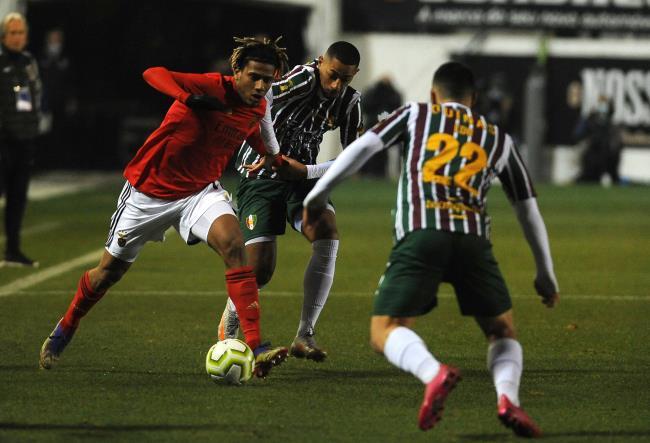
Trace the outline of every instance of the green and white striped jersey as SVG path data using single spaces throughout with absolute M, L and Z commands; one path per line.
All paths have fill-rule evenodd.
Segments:
M 399 181 L 395 214 L 395 234 L 397 241 L 410 231 L 427 228 L 478 235 L 489 239 L 490 220 L 486 210 L 486 197 L 492 181 L 498 176 L 510 201 L 524 200 L 536 196 L 530 177 L 511 137 L 497 126 L 486 121 L 484 116 L 472 113 L 471 109 L 458 103 L 430 104 L 411 102 L 393 112 L 389 117 L 370 129 L 380 137 L 385 147 L 401 142 L 403 167 Z
M 272 85 L 272 97 L 267 93 L 267 97 L 271 103 L 271 113 L 275 132 L 282 154 L 306 164 L 315 164 L 324 133 L 339 127 L 342 149 L 358 138 L 362 128 L 360 101 L 360 93 L 349 86 L 336 98 L 328 98 L 323 95 L 320 88 L 320 81 L 317 61 L 315 59 L 312 63 L 296 66 L 279 81 Z M 245 141 L 237 155 L 235 167 L 242 176 L 252 178 L 243 165 L 252 164 L 259 160 L 261 156 Z M 274 178 L 275 173 L 265 170 L 258 172 L 257 178 Z

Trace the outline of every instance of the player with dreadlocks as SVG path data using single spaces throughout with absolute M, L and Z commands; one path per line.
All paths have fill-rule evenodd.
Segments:
M 243 38 L 234 40 L 238 45 L 230 58 L 234 76 L 224 76 L 217 73 L 195 74 L 172 72 L 162 67 L 149 68 L 143 73 L 144 80 L 157 90 L 175 99 L 162 123 L 148 138 L 124 170 L 126 183 L 119 197 L 116 210 L 111 219 L 109 234 L 99 265 L 83 273 L 69 307 L 41 348 L 40 368 L 50 369 L 70 342 L 82 318 L 128 270 L 147 241 L 163 241 L 165 231 L 173 226 L 187 244 L 206 243 L 223 258 L 228 296 L 235 303 L 242 323 L 245 340 L 254 351 L 256 358 L 256 376 L 265 377 L 272 367 L 286 360 L 287 348 L 272 348 L 269 343 L 262 343 L 259 322 L 260 312 L 256 279 L 251 267 L 247 266 L 242 236 L 229 194 L 218 182 L 231 156 L 250 135 L 259 134 L 255 148 L 261 154 L 272 158 L 278 154 L 279 147 L 275 138 L 265 96 L 271 85 L 287 68 L 286 50 L 277 45 L 277 40 Z
M 359 70 L 360 54 L 356 47 L 347 41 L 338 41 L 330 45 L 325 53 L 310 63 L 296 66 L 280 80 L 274 83 L 266 97 L 271 106 L 274 127 L 283 157 L 282 163 L 292 167 L 266 168 L 267 159 L 263 163 L 250 137 L 237 154 L 236 166 L 241 177 L 237 193 L 240 224 L 244 237 L 249 264 L 253 267 L 259 287 L 269 283 L 274 273 L 277 253 L 277 237 L 285 234 L 287 224 L 307 238 L 302 222 L 302 201 L 333 161 L 317 163 L 321 143 L 326 132 L 339 128 L 341 148 L 345 148 L 358 137 L 362 129 L 360 106 L 360 94 L 349 84 Z M 327 358 L 327 353 L 315 340 L 316 324 L 328 298 L 334 280 L 335 266 L 339 244 L 334 205 L 330 204 L 320 215 L 322 221 L 314 238 L 310 239 L 311 256 L 304 271 L 302 309 L 297 332 L 290 349 L 291 356 L 321 362 Z M 235 305 L 232 300 L 227 302 L 219 327 L 219 338 L 236 338 L 240 326 Z M 294 176 L 290 171 L 299 171 Z

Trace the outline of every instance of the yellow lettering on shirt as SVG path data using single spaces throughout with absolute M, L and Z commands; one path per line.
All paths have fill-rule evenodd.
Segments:
M 451 210 L 457 213 L 462 213 L 460 212 L 466 211 L 476 213 L 480 212 L 478 210 L 467 205 L 463 203 L 446 201 L 435 201 L 428 198 L 425 203 L 426 209 L 436 209 Z
M 469 126 L 473 126 L 474 124 L 474 119 L 468 114 L 464 114 L 463 117 L 463 123 L 468 125 Z

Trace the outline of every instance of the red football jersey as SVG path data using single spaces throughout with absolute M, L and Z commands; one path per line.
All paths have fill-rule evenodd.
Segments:
M 174 200 L 186 197 L 200 191 L 208 184 L 220 178 L 231 157 L 248 136 L 259 130 L 259 122 L 265 114 L 266 102 L 263 98 L 256 107 L 244 105 L 236 91 L 233 78 L 216 73 L 200 74 L 187 74 L 172 72 L 162 68 L 150 68 L 143 75 L 146 81 L 160 91 L 176 99 L 169 109 L 162 123 L 148 138 L 124 170 L 124 177 L 139 191 L 156 198 Z M 210 95 L 217 98 L 231 109 L 231 113 L 191 109 L 183 103 L 192 94 Z

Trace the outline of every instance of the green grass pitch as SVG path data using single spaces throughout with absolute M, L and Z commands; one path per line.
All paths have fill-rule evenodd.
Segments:
M 430 432 L 420 432 L 415 424 L 423 388 L 417 379 L 394 368 L 367 346 L 372 295 L 391 246 L 390 214 L 396 185 L 381 181 L 353 180 L 342 185 L 332 197 L 337 205 L 341 244 L 333 293 L 318 323 L 318 341 L 328 349 L 331 359 L 321 364 L 292 359 L 272 372 L 267 380 L 254 380 L 244 387 L 215 386 L 203 369 L 205 354 L 215 340 L 217 325 L 225 300 L 223 270 L 220 258 L 203 245 L 186 247 L 174 232 L 164 244 L 149 244 L 127 276 L 91 311 L 54 371 L 38 370 L 38 353 L 42 342 L 65 310 L 84 266 L 78 267 L 11 294 L 1 291 L 8 285 L 101 248 L 121 185 L 30 204 L 26 220 L 25 251 L 41 261 L 41 270 L 0 269 L 0 441 L 370 441 L 446 441 L 497 442 L 516 439 L 496 419 L 496 398 L 485 364 L 486 344 L 473 320 L 461 317 L 448 285 L 441 286 L 440 308 L 419 320 L 416 328 L 438 359 L 460 367 L 465 377 L 449 398 L 441 423 Z M 650 199 L 649 188 L 541 187 L 539 201 L 550 235 L 562 297 L 558 308 L 546 309 L 532 290 L 533 261 L 512 211 L 499 188 L 492 189 L 490 199 L 495 253 L 512 293 L 516 320 L 525 358 L 521 392 L 522 403 L 545 431 L 545 441 L 570 442 L 650 441 Z M 274 280 L 262 291 L 263 333 L 276 344 L 289 345 L 297 327 L 301 302 L 302 274 L 311 249 L 302 237 L 290 230 L 279 242 L 279 259 Z M 234 191 L 235 181 L 227 181 L 228 189 Z

